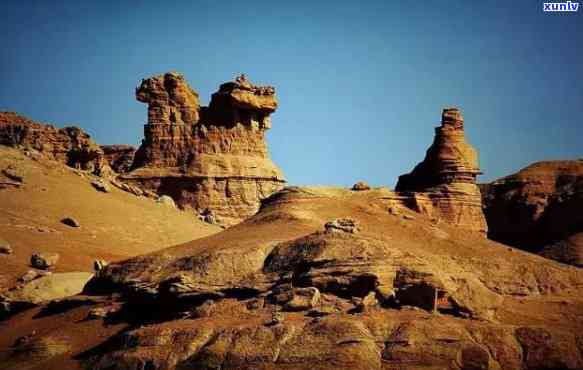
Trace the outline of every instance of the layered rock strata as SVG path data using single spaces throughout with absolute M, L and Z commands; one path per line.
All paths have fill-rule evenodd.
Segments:
M 136 148 L 130 145 L 119 144 L 117 145 L 101 145 L 100 148 L 102 149 L 105 161 L 115 172 L 120 173 L 124 173 L 128 172 L 131 168 L 133 163 Z
M 66 163 L 70 166 L 86 170 L 95 170 L 103 165 L 103 150 L 92 140 L 90 136 L 78 127 L 57 128 L 51 125 L 46 125 L 38 123 L 12 112 L 0 112 L 0 145 L 6 145 L 41 152 L 45 157 Z
M 178 73 L 169 73 L 144 80 L 136 91 L 137 100 L 148 104 L 148 122 L 144 127 L 144 139 L 135 156 L 131 171 L 123 176 L 123 180 L 130 182 L 157 193 L 171 196 L 181 208 L 190 207 L 202 212 L 207 209 L 212 210 L 224 224 L 235 223 L 253 214 L 258 210 L 260 201 L 282 187 L 285 181 L 281 172 L 269 157 L 264 132 L 271 127 L 270 114 L 276 110 L 277 104 L 274 87 L 253 86 L 243 74 L 232 82 L 222 84 L 217 92 L 213 94 L 209 107 L 200 107 L 197 94 Z
M 94 369 L 133 368 L 148 364 L 153 369 L 463 369 L 579 369 L 583 364 L 580 348 L 582 327 L 580 289 L 583 279 L 583 272 L 531 254 L 509 248 L 471 233 L 459 233 L 455 227 L 443 224 L 437 228 L 423 214 L 408 220 L 395 216 L 387 217 L 382 196 L 391 192 L 382 188 L 356 192 L 349 189 L 319 188 L 290 188 L 277 193 L 264 202 L 258 214 L 236 228 L 230 228 L 211 238 L 201 239 L 106 266 L 85 288 L 90 295 L 117 293 L 125 311 L 110 316 L 110 320 L 126 318 L 132 324 L 103 350 L 90 352 L 94 357 L 84 358 L 85 367 Z M 330 220 L 360 227 L 360 232 L 352 233 L 351 228 L 329 231 L 325 223 Z
M 581 211 L 583 204 L 583 160 L 562 160 L 537 162 L 513 174 L 486 184 L 481 185 L 486 218 L 489 226 L 488 236 L 494 240 L 530 251 L 538 253 L 544 250 L 544 255 L 572 264 L 583 265 L 583 242 L 576 235 L 583 232 L 583 215 Z
M 425 159 L 415 167 L 411 173 L 400 176 L 395 190 L 404 196 L 404 200 L 410 208 L 468 229 L 486 233 L 487 227 L 482 210 L 480 191 L 476 183 L 476 177 L 481 173 L 479 168 L 477 151 L 465 140 L 463 115 L 457 108 L 443 109 L 441 126 L 436 128 L 434 142 L 427 151 Z

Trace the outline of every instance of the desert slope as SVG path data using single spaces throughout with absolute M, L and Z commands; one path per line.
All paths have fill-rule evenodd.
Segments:
M 464 230 L 404 208 L 393 199 L 394 193 L 383 188 L 357 192 L 334 188 L 286 188 L 265 201 L 259 213 L 240 224 L 216 234 L 116 263 L 103 270 L 85 289 L 93 296 L 76 298 L 84 305 L 38 308 L 18 314 L 5 323 L 0 347 L 11 348 L 0 357 L 0 362 L 16 367 L 27 363 L 22 354 L 33 350 L 28 345 L 13 345 L 17 338 L 38 329 L 32 340 L 40 360 L 28 368 L 50 369 L 84 367 L 95 369 L 489 369 L 577 369 L 583 367 L 582 347 L 583 271 L 485 239 L 481 233 Z M 68 349 L 49 353 L 47 343 L 60 343 Z M 352 227 L 350 221 L 324 225 L 337 218 L 349 218 L 357 224 Z M 105 314 L 94 320 L 96 308 Z
M 221 229 L 200 221 L 194 214 L 180 211 L 144 197 L 138 197 L 113 187 L 109 193 L 99 192 L 90 183 L 95 177 L 86 172 L 76 170 L 58 162 L 47 159 L 38 153 L 28 157 L 21 150 L 0 146 L 0 181 L 4 184 L 0 190 L 0 237 L 8 241 L 14 250 L 12 255 L 0 255 L 0 287 L 12 286 L 15 279 L 28 270 L 31 253 L 35 251 L 60 253 L 60 260 L 54 271 L 92 271 L 94 259 L 118 260 L 145 253 L 208 235 Z M 74 217 L 82 227 L 76 228 L 65 225 L 60 221 L 66 217 Z M 6 173 L 23 177 L 22 185 L 7 177 Z

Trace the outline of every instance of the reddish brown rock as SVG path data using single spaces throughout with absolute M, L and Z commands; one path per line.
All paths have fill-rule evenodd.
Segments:
M 133 162 L 136 148 L 130 145 L 120 144 L 122 145 L 102 145 L 100 146 L 103 152 L 104 159 L 115 172 L 119 173 L 123 173 L 127 172 L 131 169 Z
M 181 208 L 192 208 L 200 212 L 209 208 L 226 224 L 235 223 L 255 213 L 258 209 L 261 200 L 282 187 L 284 182 L 282 173 L 269 158 L 264 132 L 270 127 L 270 114 L 275 111 L 277 104 L 274 88 L 254 86 L 243 75 L 233 81 L 221 85 L 218 92 L 213 94 L 209 107 L 199 107 L 198 96 L 188 85 L 182 76 L 174 72 L 144 80 L 136 92 L 137 99 L 148 104 L 148 122 L 144 128 L 145 139 L 135 155 L 131 172 L 123 176 L 123 180 L 160 194 L 171 196 Z
M 482 209 L 479 189 L 476 184 L 476 177 L 481 173 L 479 168 L 477 151 L 465 141 L 464 124 L 461 112 L 456 108 L 443 109 L 441 126 L 436 128 L 434 142 L 428 150 L 425 159 L 415 167 L 411 173 L 400 176 L 395 191 L 402 193 L 408 193 L 410 200 L 406 202 L 409 207 L 426 214 L 469 229 L 481 232 L 486 232 L 487 228 Z
M 89 135 L 79 128 L 73 127 L 57 128 L 51 125 L 46 125 L 38 123 L 12 112 L 0 112 L 0 145 L 4 145 L 38 151 L 48 158 L 67 163 L 70 166 L 87 170 L 93 170 L 102 166 L 102 150 L 93 141 Z
M 506 244 L 537 253 L 543 250 L 545 256 L 555 258 L 563 262 L 578 264 L 582 262 L 579 256 L 582 252 L 580 237 L 574 235 L 583 232 L 583 214 L 581 210 L 583 206 L 583 160 L 565 160 L 563 161 L 546 161 L 534 163 L 514 174 L 481 186 L 485 213 L 489 228 L 489 238 Z

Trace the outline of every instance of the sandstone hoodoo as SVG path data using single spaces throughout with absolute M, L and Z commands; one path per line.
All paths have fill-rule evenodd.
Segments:
M 482 209 L 480 191 L 476 183 L 476 177 L 481 173 L 479 168 L 477 151 L 465 140 L 463 116 L 458 108 L 448 108 L 443 110 L 441 126 L 436 128 L 434 142 L 427 151 L 425 159 L 415 167 L 411 173 L 400 176 L 395 190 L 411 197 L 408 206 L 417 210 L 466 228 L 486 233 L 487 228 Z
M 189 207 L 199 211 L 210 209 L 228 224 L 235 223 L 257 212 L 262 199 L 282 188 L 285 182 L 282 173 L 269 157 L 264 132 L 271 127 L 270 114 L 276 110 L 277 104 L 274 87 L 253 86 L 243 74 L 234 81 L 222 84 L 217 92 L 213 94 L 209 107 L 200 107 L 197 93 L 190 87 L 182 76 L 176 73 L 167 73 L 162 75 L 143 80 L 136 92 L 137 100 L 148 104 L 148 122 L 144 127 L 144 140 L 135 154 L 131 172 L 122 175 L 123 180 L 156 192 L 161 195 L 170 195 L 181 208 Z

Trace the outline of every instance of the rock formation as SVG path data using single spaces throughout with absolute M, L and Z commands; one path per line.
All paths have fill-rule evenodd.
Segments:
M 67 163 L 70 166 L 87 170 L 93 170 L 101 166 L 103 153 L 99 146 L 93 142 L 88 134 L 76 127 L 55 128 L 54 126 L 41 124 L 12 112 L 0 112 L 0 145 L 4 145 L 38 151 L 48 158 Z
M 126 312 L 116 316 L 132 323 L 102 351 L 87 351 L 95 356 L 83 358 L 85 367 L 94 369 L 135 368 L 149 363 L 153 369 L 413 369 L 577 369 L 583 367 L 583 357 L 579 349 L 583 324 L 579 294 L 583 272 L 534 255 L 509 248 L 472 233 L 457 233 L 455 227 L 446 224 L 438 225 L 452 234 L 446 238 L 436 238 L 431 220 L 422 214 L 404 224 L 400 218 L 387 216 L 380 194 L 390 191 L 381 189 L 357 192 L 349 190 L 318 187 L 286 189 L 265 200 L 260 211 L 238 227 L 228 229 L 211 238 L 201 239 L 124 261 L 114 262 L 98 272 L 85 288 L 85 293 L 110 295 L 117 292 Z M 326 219 L 344 219 L 348 214 L 354 219 L 343 224 L 359 224 L 360 233 L 322 231 Z
M 583 246 L 580 238 L 569 238 L 583 231 L 583 214 L 581 210 L 583 206 L 583 161 L 579 160 L 564 161 L 545 161 L 535 163 L 512 175 L 481 185 L 484 205 L 484 209 L 489 229 L 488 235 L 491 239 L 537 253 L 545 249 L 545 256 L 560 256 L 559 250 L 575 256 L 583 252 Z M 566 257 L 563 261 L 574 260 Z M 559 249 L 552 251 L 553 245 Z M 578 264 L 583 262 L 580 258 Z
M 136 148 L 130 145 L 125 145 L 101 145 L 100 147 L 103 152 L 103 156 L 105 161 L 115 172 L 119 173 L 123 173 L 127 172 L 131 169 L 133 162 Z
M 461 112 L 455 108 L 443 109 L 441 126 L 436 128 L 434 142 L 428 150 L 425 159 L 415 167 L 411 173 L 400 176 L 395 190 L 409 198 L 407 202 L 411 208 L 465 228 L 482 232 L 486 232 L 487 228 L 481 205 L 480 192 L 475 179 L 480 174 L 477 151 L 465 141 L 464 122 Z
M 148 122 L 144 127 L 145 138 L 135 155 L 131 171 L 123 176 L 123 180 L 173 198 L 180 207 L 191 207 L 201 212 L 209 208 L 226 224 L 235 223 L 255 213 L 258 209 L 261 200 L 282 187 L 284 183 L 283 175 L 269 158 L 265 138 L 265 130 L 270 128 L 270 115 L 278 107 L 274 88 L 255 86 L 242 75 L 235 80 L 221 85 L 218 92 L 214 93 L 208 107 L 200 107 L 197 93 L 191 89 L 181 75 L 173 72 L 143 80 L 136 90 L 137 100 L 148 104 Z

